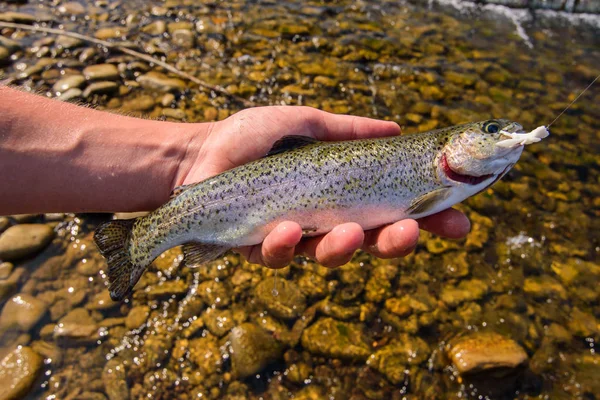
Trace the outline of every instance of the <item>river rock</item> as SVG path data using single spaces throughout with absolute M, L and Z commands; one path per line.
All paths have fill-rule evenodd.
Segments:
M 58 7 L 58 11 L 63 14 L 80 15 L 85 13 L 85 8 L 81 3 L 75 2 L 67 2 L 62 4 Z
M 282 347 L 280 343 L 273 339 L 273 337 L 261 328 L 251 323 L 245 323 L 232 329 L 229 337 L 231 349 L 231 355 L 232 371 L 235 376 L 239 378 L 244 378 L 257 373 L 270 363 L 278 359 L 282 353 Z
M 183 120 L 186 118 L 186 114 L 184 110 L 178 109 L 168 108 L 164 108 L 161 113 L 163 116 L 174 119 L 179 120 Z
M 106 28 L 102 28 L 97 30 L 94 36 L 99 39 L 104 40 L 121 38 L 127 34 L 127 29 L 122 27 L 110 27 Z
M 50 17 L 46 15 L 33 15 L 26 13 L 7 11 L 9 12 L 0 13 L 0 21 L 13 22 L 24 23 L 45 22 L 50 20 Z
M 139 328 L 142 324 L 146 322 L 150 312 L 150 307 L 144 305 L 142 306 L 137 306 L 132 308 L 129 312 L 125 321 L 125 325 L 129 330 Z
M 62 94 L 68 90 L 72 88 L 78 88 L 82 86 L 85 81 L 85 77 L 82 75 L 69 75 L 57 81 L 53 86 L 53 90 L 58 94 Z
M 122 108 L 125 111 L 148 111 L 153 109 L 155 104 L 154 98 L 149 95 L 142 95 L 133 99 L 124 101 Z
M 105 393 L 110 400 L 128 400 L 130 395 L 127 383 L 127 374 L 124 365 L 116 359 L 110 359 L 105 365 L 102 374 L 102 380 L 104 384 Z
M 112 64 L 108 64 L 103 64 L 94 65 L 86 67 L 83 71 L 83 74 L 87 80 L 115 80 L 119 78 L 119 74 L 118 70 L 116 66 Z
M 7 262 L 1 262 L 0 265 L 0 280 L 4 280 L 8 278 L 10 275 L 14 267 L 13 263 Z
M 75 38 L 68 36 L 63 35 L 59 35 L 56 40 L 55 43 L 56 45 L 65 49 L 73 49 L 81 46 L 85 43 L 82 39 Z
M 141 31 L 150 35 L 156 36 L 161 35 L 166 32 L 166 24 L 163 20 L 159 20 L 153 22 L 146 25 L 141 28 Z
M 69 101 L 78 98 L 82 97 L 83 93 L 84 92 L 80 89 L 76 88 L 66 90 L 63 94 L 62 92 L 57 98 L 61 101 Z
M 42 357 L 29 347 L 23 346 L 18 346 L 4 357 L 0 363 L 0 386 L 2 390 L 0 394 L 0 400 L 8 400 L 21 399 L 29 392 L 42 368 Z
M 6 217 L 0 217 L 0 233 L 7 229 L 10 225 L 10 220 Z
M 174 44 L 181 47 L 187 49 L 192 49 L 195 45 L 195 37 L 194 33 L 190 30 L 186 29 L 176 29 L 171 35 L 171 39 Z
M 0 259 L 7 260 L 14 260 L 30 256 L 38 252 L 47 246 L 54 236 L 54 231 L 50 226 L 42 224 L 22 224 L 12 226 L 0 235 Z
M 144 88 L 157 90 L 165 92 L 176 91 L 181 91 L 185 90 L 186 86 L 185 82 L 183 80 L 176 78 L 171 78 L 164 74 L 159 72 L 151 71 L 137 78 L 137 82 Z
M 291 319 L 296 318 L 303 313 L 306 308 L 306 297 L 295 283 L 287 280 L 275 277 L 269 277 L 258 284 L 255 290 L 257 300 L 273 315 L 280 318 Z
M 528 357 L 524 349 L 515 341 L 502 335 L 492 332 L 478 332 L 466 336 L 459 339 L 452 344 L 449 349 L 448 354 L 460 374 L 471 373 L 494 368 L 514 368 L 526 361 Z
M 28 294 L 22 293 L 15 296 L 5 304 L 0 315 L 0 332 L 13 328 L 17 328 L 25 332 L 29 331 L 32 327 L 36 325 L 45 314 L 49 306 L 44 302 Z
M 406 371 L 409 366 L 421 364 L 429 358 L 431 351 L 427 343 L 421 339 L 412 335 L 406 334 L 402 334 L 389 344 L 378 350 L 369 357 L 367 364 L 385 375 L 393 384 L 400 384 L 406 377 Z
M 234 326 L 234 321 L 232 312 L 229 310 L 224 310 L 208 308 L 203 316 L 203 320 L 206 327 L 211 333 L 218 337 L 221 337 L 228 333 Z
M 8 60 L 10 56 L 10 52 L 7 48 L 0 46 L 0 63 L 2 63 Z
M 364 334 L 362 325 L 338 321 L 332 318 L 322 318 L 302 332 L 301 342 L 303 347 L 310 352 L 328 357 L 340 358 L 359 361 L 363 361 L 367 359 L 371 353 L 370 346 Z
M 87 338 L 95 338 L 95 334 L 97 333 L 98 327 L 96 323 L 89 314 L 87 310 L 83 308 L 76 308 L 71 311 L 61 319 L 54 329 L 54 338 L 61 338 L 63 337 L 76 339 Z
M 116 92 L 119 86 L 114 82 L 106 81 L 96 82 L 91 84 L 87 87 L 85 89 L 82 94 L 84 98 L 88 98 L 94 95 L 99 94 L 110 94 Z

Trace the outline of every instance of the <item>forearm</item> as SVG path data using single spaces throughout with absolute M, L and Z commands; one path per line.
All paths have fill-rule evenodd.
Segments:
M 21 213 L 56 212 L 99 212 L 151 210 L 166 201 L 174 183 L 202 142 L 203 131 L 209 128 L 203 124 L 182 124 L 138 119 L 94 110 L 36 96 L 0 86 L 0 215 Z

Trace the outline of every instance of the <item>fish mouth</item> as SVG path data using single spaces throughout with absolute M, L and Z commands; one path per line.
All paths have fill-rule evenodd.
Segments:
M 463 183 L 471 185 L 477 185 L 490 178 L 494 176 L 494 174 L 490 174 L 479 176 L 473 176 L 469 175 L 461 174 L 453 170 L 448 163 L 447 159 L 445 154 L 442 154 L 441 162 L 441 166 L 447 178 L 454 181 Z

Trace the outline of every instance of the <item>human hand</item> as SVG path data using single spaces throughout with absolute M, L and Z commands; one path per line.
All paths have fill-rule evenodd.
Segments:
M 325 141 L 339 141 L 398 135 L 401 130 L 396 123 L 353 116 L 337 115 L 307 107 L 287 106 L 274 106 L 245 109 L 224 120 L 211 125 L 198 152 L 193 154 L 191 163 L 176 185 L 194 183 L 264 156 L 275 141 L 286 135 L 302 135 Z M 250 262 L 262 264 L 272 268 L 280 268 L 288 265 L 296 254 L 305 255 L 328 267 L 337 267 L 348 262 L 359 247 L 379 258 L 392 258 L 405 256 L 414 250 L 419 236 L 419 227 L 439 235 L 451 238 L 465 237 L 470 228 L 470 223 L 464 214 L 454 209 L 449 209 L 417 221 L 409 219 L 366 232 L 356 223 L 351 222 L 339 225 L 323 236 L 302 239 L 302 228 L 298 223 L 290 221 L 280 223 L 265 239 L 262 244 L 238 249 Z

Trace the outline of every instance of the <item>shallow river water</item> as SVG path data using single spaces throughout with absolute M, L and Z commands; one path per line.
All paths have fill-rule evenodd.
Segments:
M 55 214 L 0 217 L 0 243 L 8 228 L 37 239 L 30 244 L 16 234 L 10 243 L 22 252 L 0 264 L 0 387 L 9 389 L 0 398 L 97 399 L 221 399 L 457 399 L 461 398 L 520 399 L 591 399 L 600 397 L 600 356 L 596 353 L 600 330 L 600 85 L 593 87 L 553 125 L 551 136 L 538 145 L 528 146 L 520 161 L 500 183 L 458 206 L 472 220 L 473 230 L 463 241 L 444 240 L 423 232 L 417 251 L 404 259 L 378 260 L 358 252 L 349 264 L 333 271 L 303 259 L 278 272 L 247 263 L 234 253 L 198 269 L 187 269 L 178 248 L 163 254 L 145 274 L 129 300 L 112 303 L 106 289 L 106 265 L 89 238 L 96 225 L 112 216 Z M 74 31 L 110 41 L 121 41 L 257 105 L 302 104 L 330 111 L 394 120 L 408 133 L 490 118 L 509 118 L 531 129 L 553 120 L 600 71 L 600 17 L 591 15 L 572 15 L 462 4 L 458 1 L 205 1 L 120 1 L 70 2 L 34 0 L 20 4 L 0 2 L 0 21 L 14 20 Z M 221 120 L 244 107 L 240 102 L 202 89 L 144 61 L 78 40 L 0 27 L 0 76 L 29 90 L 131 115 L 190 122 Z

